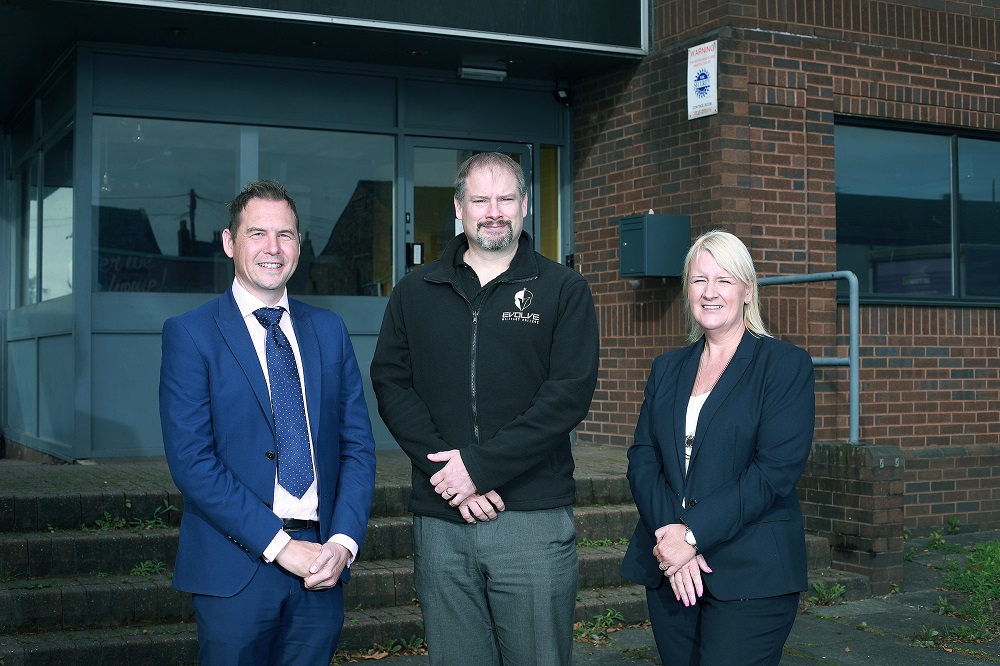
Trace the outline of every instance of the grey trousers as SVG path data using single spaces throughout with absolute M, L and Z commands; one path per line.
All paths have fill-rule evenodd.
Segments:
M 572 507 L 564 507 L 550 510 L 501 512 L 495 521 L 473 524 L 457 524 L 435 518 L 414 516 L 413 528 L 416 589 L 422 609 L 430 666 L 464 666 L 470 664 L 486 666 L 568 666 L 572 660 L 573 623 L 578 581 L 578 565 Z

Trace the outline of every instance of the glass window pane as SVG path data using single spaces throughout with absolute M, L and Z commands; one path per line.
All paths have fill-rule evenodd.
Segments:
M 1000 146 L 999 142 L 964 138 L 958 140 L 958 201 L 959 231 L 961 247 L 960 262 L 962 296 L 972 298 L 1000 299 L 1000 201 L 997 190 L 1000 183 Z
M 39 232 L 37 175 L 38 167 L 37 160 L 32 160 L 22 175 L 22 196 L 20 248 L 20 304 L 25 305 L 36 303 L 40 286 L 38 278 L 38 254 Z
M 112 117 L 94 117 L 95 184 L 98 222 L 98 257 L 96 289 L 100 291 L 179 292 L 219 293 L 230 287 L 233 266 L 221 247 L 221 232 L 228 224 L 228 203 L 238 191 L 239 128 L 235 126 L 207 123 Z
M 853 271 L 858 277 L 861 295 L 952 296 L 951 170 L 950 137 L 839 125 L 835 129 L 837 237 L 837 269 Z
M 289 292 L 295 294 L 384 296 L 388 294 L 392 284 L 393 208 L 395 161 L 395 144 L 392 136 L 277 128 L 259 128 L 259 169 L 261 178 L 280 180 L 295 201 L 303 240 L 299 264 L 289 284 Z
M 413 242 L 422 247 L 422 259 L 417 265 L 439 259 L 445 247 L 462 229 L 461 222 L 456 219 L 454 202 L 455 190 L 454 184 L 456 173 L 463 162 L 478 152 L 474 150 L 430 147 L 414 147 L 413 152 Z
M 72 290 L 73 187 L 73 136 L 70 132 L 44 153 L 44 179 L 41 233 L 41 300 L 47 300 L 70 294 Z

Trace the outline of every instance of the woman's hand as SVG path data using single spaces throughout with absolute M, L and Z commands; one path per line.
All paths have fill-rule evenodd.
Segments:
M 693 559 L 696 554 L 695 548 L 688 544 L 684 538 L 687 527 L 681 523 L 675 523 L 660 527 L 655 533 L 657 542 L 653 550 L 654 556 L 660 564 L 660 568 L 665 571 L 669 568 L 675 570 Z
M 704 590 L 701 572 L 711 573 L 712 569 L 708 565 L 703 555 L 699 554 L 675 570 L 671 568 L 664 572 L 668 579 L 678 601 L 682 601 L 686 607 L 694 605 L 699 597 L 703 595 Z
M 655 533 L 657 541 L 652 553 L 659 563 L 659 567 L 667 577 L 678 601 L 682 601 L 686 607 L 693 605 L 704 592 L 702 573 L 711 573 L 712 569 L 708 565 L 703 555 L 698 554 L 695 548 L 684 539 L 686 526 L 680 523 L 661 526 Z

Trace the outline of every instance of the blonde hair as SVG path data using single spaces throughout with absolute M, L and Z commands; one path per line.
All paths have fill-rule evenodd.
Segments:
M 712 254 L 719 266 L 750 289 L 751 298 L 749 303 L 744 304 L 743 318 L 746 328 L 757 337 L 770 336 L 761 317 L 757 276 L 751 255 L 742 241 L 731 233 L 721 230 L 713 230 L 703 234 L 694 241 L 685 258 L 683 266 L 683 294 L 686 306 L 685 312 L 688 326 L 688 341 L 693 342 L 704 336 L 704 329 L 696 322 L 690 307 L 688 295 L 691 265 L 704 250 Z

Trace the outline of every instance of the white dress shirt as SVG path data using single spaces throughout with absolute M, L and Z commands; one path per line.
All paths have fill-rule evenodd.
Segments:
M 235 278 L 233 284 L 233 295 L 248 330 L 270 391 L 270 383 L 266 358 L 266 331 L 254 314 L 255 310 L 264 307 L 280 307 L 286 310 L 278 324 L 288 339 L 293 350 L 300 379 L 306 413 L 307 430 L 309 428 L 308 407 L 306 403 L 301 356 L 291 319 L 287 290 L 275 305 L 269 306 L 245 289 Z M 278 483 L 276 473 L 272 509 L 279 518 L 293 518 L 307 520 L 318 520 L 318 496 L 313 439 L 310 429 L 309 440 L 314 468 L 314 480 L 301 499 L 293 496 Z M 265 561 L 272 562 L 292 538 L 284 531 L 280 529 L 262 555 Z M 350 536 L 335 533 L 328 541 L 342 545 L 350 551 L 349 566 L 357 556 L 358 545 Z

